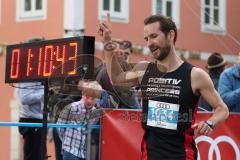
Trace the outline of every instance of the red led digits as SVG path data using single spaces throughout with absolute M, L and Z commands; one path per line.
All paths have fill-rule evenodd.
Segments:
M 66 45 L 63 45 L 62 54 L 62 56 L 60 55 L 59 46 L 57 46 L 56 57 L 56 61 L 61 62 L 61 74 L 64 74 L 64 67 L 66 52 Z
M 77 55 L 78 47 L 77 49 L 78 46 L 76 42 L 72 42 L 71 44 L 70 42 L 70 46 L 74 47 L 74 56 L 73 57 L 69 57 L 68 61 L 69 60 L 75 61 L 74 62 L 74 67 L 72 71 L 68 72 L 69 75 L 75 75 L 77 72 Z
M 20 54 L 20 49 L 14 49 L 12 50 L 11 63 L 10 78 L 14 79 L 18 78 L 19 74 L 19 70 Z
M 38 65 L 38 74 L 36 75 L 40 76 L 41 75 L 41 71 L 42 65 L 41 66 L 42 62 L 42 48 L 39 48 L 39 52 Z
M 44 62 L 43 75 L 45 77 L 50 76 L 52 73 L 53 55 L 53 45 L 49 45 L 45 46 L 44 58 Z M 48 58 L 48 53 L 50 53 L 50 61 Z M 49 63 L 48 72 L 47 69 L 47 63 Z
M 32 71 L 31 63 L 31 59 L 32 59 L 34 55 L 31 53 L 33 51 L 30 49 L 28 49 L 28 56 L 27 67 L 27 71 L 26 76 L 29 77 L 30 73 L 30 71 Z

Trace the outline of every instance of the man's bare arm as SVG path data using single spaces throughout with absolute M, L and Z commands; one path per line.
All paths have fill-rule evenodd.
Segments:
M 113 52 L 116 46 L 115 47 L 113 42 L 112 44 L 111 37 L 112 39 L 111 34 L 112 33 L 110 21 L 110 16 L 108 13 L 107 18 L 107 20 L 103 22 L 100 22 L 99 25 L 98 32 L 101 37 L 104 44 L 104 55 L 107 71 L 111 80 L 114 85 L 119 85 L 124 83 L 125 85 L 129 85 L 129 87 L 134 86 L 139 86 L 139 78 L 143 73 L 143 71 L 137 71 L 135 66 L 132 70 L 125 72 L 122 70 L 121 66 L 114 55 Z M 136 67 L 139 68 L 139 66 Z
M 226 120 L 229 114 L 229 113 L 228 109 L 226 105 L 222 100 L 218 93 L 215 89 L 212 81 L 207 73 L 201 69 L 197 68 L 193 68 L 192 75 L 192 86 L 195 93 L 200 93 L 203 98 L 208 102 L 208 104 L 214 108 L 214 112 L 212 116 L 207 120 L 209 120 L 213 122 L 214 128 L 218 126 Z M 211 133 L 211 130 L 207 133 L 206 134 L 207 130 L 208 127 L 205 122 L 201 122 L 193 126 L 197 129 L 195 131 L 198 135 L 198 133 L 208 135 Z
M 148 65 L 148 63 L 141 63 L 135 64 L 131 70 L 127 71 L 124 72 L 119 62 L 113 54 L 107 50 L 104 50 L 105 54 L 105 58 L 106 62 L 107 71 L 113 84 L 116 85 L 125 85 L 123 86 L 129 85 L 129 87 L 135 86 L 139 86 L 143 76 L 145 72 Z

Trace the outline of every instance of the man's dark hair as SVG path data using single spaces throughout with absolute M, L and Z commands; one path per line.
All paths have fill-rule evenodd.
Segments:
M 171 17 L 169 17 L 157 14 L 158 15 L 152 15 L 148 17 L 144 20 L 144 25 L 153 24 L 151 23 L 159 22 L 160 24 L 160 29 L 165 35 L 166 37 L 170 31 L 170 30 L 174 30 L 175 34 L 174 41 L 174 45 L 177 39 L 177 30 L 175 22 L 173 21 Z

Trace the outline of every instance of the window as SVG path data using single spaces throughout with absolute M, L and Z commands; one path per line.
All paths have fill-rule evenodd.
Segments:
M 128 22 L 129 8 L 129 0 L 99 0 L 99 19 L 107 18 L 106 17 L 107 12 L 109 12 L 111 16 L 111 20 L 119 22 Z
M 181 0 L 153 0 L 152 7 L 153 14 L 159 14 L 167 16 L 172 17 L 174 21 L 176 24 L 177 28 L 181 27 L 180 26 L 180 17 L 179 19 L 180 15 L 180 6 L 179 1 Z
M 201 10 L 202 14 L 201 17 L 202 31 L 205 32 L 215 33 L 220 34 L 224 34 L 226 29 L 226 1 L 224 0 L 202 0 L 202 6 Z
M 17 0 L 17 21 L 37 20 L 38 20 L 47 18 L 46 17 L 46 12 L 47 4 L 46 0 Z

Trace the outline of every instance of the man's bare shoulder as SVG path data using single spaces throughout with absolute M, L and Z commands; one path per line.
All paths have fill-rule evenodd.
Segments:
M 191 75 L 192 73 L 192 78 L 196 80 L 197 78 L 198 80 L 203 79 L 209 77 L 209 76 L 206 71 L 205 71 L 202 69 L 197 67 L 193 67 L 192 71 Z
M 196 90 L 194 91 L 202 89 L 206 87 L 208 88 L 212 88 L 213 86 L 212 81 L 210 77 L 207 72 L 200 68 L 194 67 L 193 67 L 191 75 L 191 81 L 193 90 Z

